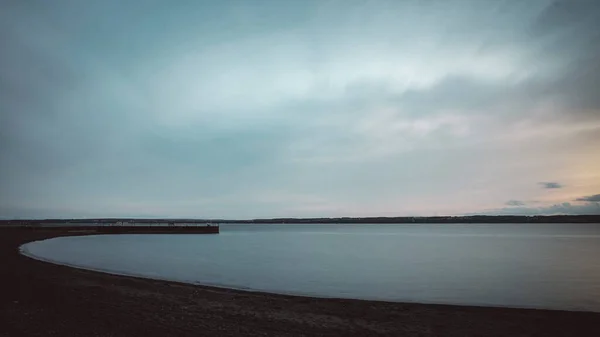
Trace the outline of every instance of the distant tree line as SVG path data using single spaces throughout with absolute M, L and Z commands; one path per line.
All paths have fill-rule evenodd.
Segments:
M 485 215 L 475 215 L 473 216 L 445 216 L 423 217 L 363 217 L 359 218 L 351 217 L 329 218 L 284 218 L 241 220 L 213 219 L 153 219 L 109 218 L 87 219 L 54 219 L 32 220 L 0 220 L 0 226 L 29 226 L 59 224 L 113 224 L 121 221 L 125 226 L 129 223 L 167 223 L 171 224 L 182 223 L 210 223 L 215 224 L 224 223 L 247 224 L 412 224 L 435 223 L 439 224 L 450 223 L 596 223 L 600 223 L 600 215 L 566 215 L 536 216 L 513 216 L 501 215 L 497 216 Z
M 298 224 L 303 223 L 324 223 L 357 224 L 408 224 L 437 223 L 441 224 L 446 223 L 600 223 L 600 215 L 564 215 L 542 216 L 498 216 L 477 215 L 473 216 L 445 216 L 423 217 L 371 217 L 353 218 L 349 217 L 335 218 L 285 218 L 230 221 L 228 223 L 294 223 Z

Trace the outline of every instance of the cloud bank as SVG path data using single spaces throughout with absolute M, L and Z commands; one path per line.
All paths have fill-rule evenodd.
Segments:
M 597 195 L 593 195 L 580 198 L 576 199 L 576 201 L 591 202 L 600 202 L 600 194 L 595 194 Z
M 305 1 L 291 4 L 272 1 L 182 2 L 175 5 L 156 0 L 141 7 L 136 2 L 109 0 L 95 3 L 22 1 L 0 3 L 0 215 L 5 217 L 150 216 L 246 218 L 288 216 L 350 216 L 463 214 L 504 208 L 507 200 L 537 200 L 535 213 L 557 206 L 568 213 L 594 210 L 591 204 L 562 205 L 600 190 L 600 162 L 595 154 L 600 145 L 600 102 L 598 92 L 600 73 L 600 3 L 593 1 L 505 1 L 494 5 L 476 0 L 415 1 Z

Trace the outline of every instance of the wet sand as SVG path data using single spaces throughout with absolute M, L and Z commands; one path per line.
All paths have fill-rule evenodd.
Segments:
M 51 264 L 31 259 L 19 254 L 18 248 L 22 243 L 63 235 L 82 235 L 45 231 L 27 231 L 0 229 L 0 276 L 2 280 L 0 291 L 0 336 L 282 336 L 554 336 L 600 336 L 600 313 L 571 312 L 561 311 L 412 304 L 336 299 L 322 299 L 239 291 L 111 275 Z

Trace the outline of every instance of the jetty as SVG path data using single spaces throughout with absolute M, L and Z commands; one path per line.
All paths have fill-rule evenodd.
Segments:
M 15 226 L 7 226 L 3 228 L 8 229 L 30 231 L 37 231 L 69 233 L 102 234 L 219 234 L 220 230 L 219 224 L 207 223 L 181 223 L 177 222 L 157 223 L 130 223 L 126 222 L 104 223 L 85 224 L 59 223 L 42 223 L 31 222 Z

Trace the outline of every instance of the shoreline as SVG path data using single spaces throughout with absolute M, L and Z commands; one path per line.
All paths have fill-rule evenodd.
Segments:
M 62 233 L 42 231 L 28 232 L 13 230 L 0 230 L 0 274 L 4 279 L 0 292 L 0 336 L 82 336 L 124 336 L 145 335 L 149 337 L 170 335 L 269 336 L 398 336 L 600 336 L 600 313 L 535 309 L 409 303 L 314 297 L 267 293 L 111 274 L 51 263 L 22 255 L 19 250 L 21 244 L 61 236 L 82 235 L 82 233 Z

